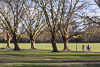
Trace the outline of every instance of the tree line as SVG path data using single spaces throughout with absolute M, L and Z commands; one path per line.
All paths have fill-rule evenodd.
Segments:
M 39 38 L 39 37 L 43 38 L 43 36 L 47 35 L 49 36 L 47 36 L 52 44 L 53 52 L 58 52 L 58 50 L 56 44 L 57 37 L 61 37 L 64 44 L 64 49 L 62 50 L 71 50 L 68 47 L 68 40 L 71 38 L 85 38 L 86 40 L 85 36 L 88 37 L 85 35 L 97 33 L 99 30 L 99 17 L 95 17 L 87 16 L 85 11 L 83 10 L 89 10 L 90 7 L 92 2 L 90 2 L 87 0 L 1 0 L 0 3 L 0 27 L 5 34 L 6 34 L 7 38 L 7 46 L 9 49 L 10 40 L 12 37 L 14 44 L 14 50 L 20 50 L 20 48 L 18 44 L 18 40 L 21 39 L 22 36 L 24 36 L 28 37 L 31 43 L 31 48 L 34 49 L 35 49 L 34 44 Z M 91 27 L 92 29 L 92 26 L 96 28 L 92 30 L 88 29 Z M 93 1 L 96 2 L 98 6 L 98 2 L 97 1 Z M 92 9 L 93 11 L 96 9 Z M 93 26 L 94 25 L 96 26 Z

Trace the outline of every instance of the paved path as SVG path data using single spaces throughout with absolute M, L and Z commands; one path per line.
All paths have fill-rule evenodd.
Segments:
M 59 52 L 81 52 L 85 53 L 83 52 L 92 53 L 100 53 L 100 51 L 78 51 L 66 50 L 59 50 Z M 53 51 L 51 50 L 39 49 L 20 49 L 23 50 L 33 50 L 46 51 Z M 13 48 L 4 48 L 6 49 L 13 50 Z

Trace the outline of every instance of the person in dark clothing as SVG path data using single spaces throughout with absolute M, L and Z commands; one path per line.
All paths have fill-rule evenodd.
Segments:
M 88 52 L 90 49 L 90 45 L 88 45 L 87 48 Z
M 82 51 L 84 51 L 84 47 L 86 46 L 82 45 Z

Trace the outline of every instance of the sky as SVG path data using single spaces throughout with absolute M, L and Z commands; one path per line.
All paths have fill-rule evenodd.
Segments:
M 94 0 L 89 0 L 91 4 L 89 8 L 91 9 L 87 10 L 87 15 L 90 16 L 100 16 L 100 9 L 96 3 L 95 4 Z M 93 10 L 94 10 L 94 11 L 93 12 Z

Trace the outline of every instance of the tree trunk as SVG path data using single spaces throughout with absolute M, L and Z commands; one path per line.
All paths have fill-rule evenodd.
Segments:
M 8 33 L 7 34 L 7 44 L 6 48 L 10 48 L 10 37 Z
M 18 40 L 16 39 L 14 39 L 14 50 L 20 50 L 18 43 Z
M 10 39 L 11 38 L 7 39 L 7 44 L 6 48 L 10 48 Z
M 68 46 L 68 39 L 64 38 L 63 39 L 64 45 L 64 49 L 62 50 L 70 50 Z
M 35 49 L 35 41 L 33 37 L 33 35 L 31 35 L 30 38 L 31 45 L 31 49 Z
M 51 52 L 58 52 L 56 44 L 56 34 L 52 34 L 52 43 L 53 51 Z
M 31 41 L 31 49 L 35 49 L 35 42 L 32 38 Z

